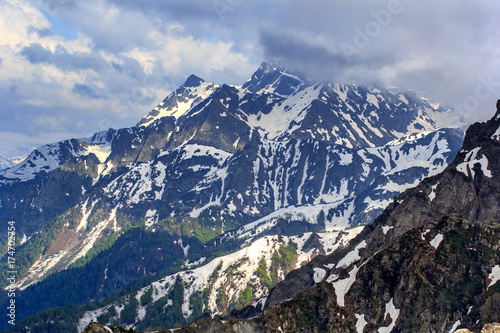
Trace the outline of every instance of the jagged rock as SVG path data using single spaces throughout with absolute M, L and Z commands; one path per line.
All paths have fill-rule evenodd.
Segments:
M 500 332 L 500 324 L 498 323 L 492 323 L 484 326 L 484 327 L 481 331 L 481 333 L 496 333 Z
M 101 324 L 98 322 L 91 322 L 85 329 L 82 333 L 118 333 L 133 332 L 137 332 L 133 330 L 127 330 L 120 327 L 110 326 L 105 326 Z

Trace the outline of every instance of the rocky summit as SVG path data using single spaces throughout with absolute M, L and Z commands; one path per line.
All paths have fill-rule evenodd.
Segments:
M 365 260 L 387 248 L 408 232 L 445 216 L 465 225 L 484 215 L 489 204 L 473 210 L 471 181 L 492 179 L 495 157 L 474 149 L 483 145 L 467 146 L 473 131 L 461 149 L 464 132 L 450 123 L 450 111 L 403 89 L 313 81 L 276 63 L 265 63 L 241 86 L 217 85 L 193 75 L 132 127 L 99 132 L 88 138 L 76 138 L 43 146 L 33 151 L 23 162 L 0 172 L 0 219 L 16 222 L 17 293 L 19 322 L 14 331 L 82 332 L 88 324 L 97 320 L 106 326 L 140 330 L 185 326 L 197 319 L 199 324 L 216 325 L 228 323 L 198 320 L 207 316 L 229 316 L 246 327 L 257 321 L 238 321 L 258 315 L 260 325 L 278 330 L 271 312 L 312 287 L 329 286 L 350 276 L 361 276 L 365 266 L 348 258 Z M 453 166 L 467 188 L 467 198 L 457 197 L 445 181 L 428 182 Z M 363 304 L 354 312 L 375 325 L 380 318 Z M 409 193 L 422 186 L 430 205 L 416 199 Z M 469 214 L 454 212 L 451 208 L 470 209 Z M 379 229 L 374 228 L 384 218 L 392 218 Z M 402 310 L 398 295 L 391 304 Z M 7 300 L 5 289 L 0 292 L 0 303 Z M 5 268 L 8 260 L 4 254 L 0 262 Z M 393 199 L 402 193 L 410 199 Z M 389 305 L 388 293 L 381 299 Z M 346 290 L 345 305 L 351 299 Z

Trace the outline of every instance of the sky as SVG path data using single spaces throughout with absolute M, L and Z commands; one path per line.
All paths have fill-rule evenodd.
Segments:
M 306 74 L 315 79 L 333 82 L 367 84 L 375 83 L 415 91 L 422 96 L 449 107 L 466 123 L 488 120 L 495 113 L 495 102 L 500 96 L 500 2 L 496 0 L 469 1 L 461 0 L 391 0 L 387 1 L 279 0 L 269 1 L 249 0 L 0 0 L 0 153 L 6 157 L 23 156 L 39 145 L 71 138 L 85 138 L 100 130 L 133 126 L 192 73 L 210 82 L 242 85 L 259 66 L 262 61 L 277 61 L 289 68 Z

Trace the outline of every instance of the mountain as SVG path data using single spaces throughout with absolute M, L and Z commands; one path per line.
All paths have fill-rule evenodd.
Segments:
M 1 155 L 0 156 L 0 171 L 10 168 L 14 166 L 19 162 L 18 159 L 14 158 L 14 159 L 7 158 Z
M 170 116 L 171 117 L 178 118 L 191 108 L 195 106 L 212 94 L 218 86 L 212 83 L 206 82 L 202 79 L 192 74 L 181 87 L 168 96 L 156 107 L 137 124 L 137 127 L 146 127 L 156 120 L 159 119 Z
M 348 228 L 369 223 L 401 192 L 444 170 L 459 150 L 463 135 L 460 129 L 445 128 L 448 112 L 409 92 L 383 88 L 310 81 L 274 63 L 264 63 L 243 86 L 214 85 L 193 75 L 178 89 L 169 95 L 134 127 L 100 132 L 87 139 L 72 139 L 40 147 L 17 166 L 0 172 L 0 214 L 2 221 L 15 220 L 19 241 L 17 250 L 19 300 L 26 300 L 18 314 L 21 319 L 44 309 L 71 304 L 96 303 L 73 310 L 81 314 L 101 308 L 139 284 L 147 285 L 175 275 L 176 280 L 163 287 L 179 291 L 196 280 L 196 286 L 183 293 L 188 301 L 172 313 L 184 324 L 192 315 L 190 307 L 208 301 L 209 293 L 202 294 L 223 257 L 223 269 L 248 269 L 260 272 L 241 280 L 226 298 L 214 303 L 225 313 L 265 293 L 291 269 L 305 262 L 301 257 L 329 253 L 347 241 L 343 233 L 355 237 Z M 276 246 L 254 248 L 254 260 L 244 260 L 245 248 L 264 240 Z M 291 259 L 283 264 L 272 255 L 287 252 Z M 197 281 L 189 272 L 197 268 L 204 272 Z M 233 280 L 224 272 L 214 283 Z M 217 311 L 212 304 L 201 308 Z M 161 300 L 169 303 L 174 293 Z M 5 254 L 0 262 L 6 266 Z
M 180 330 L 180 332 L 232 332 L 244 327 L 247 332 L 294 331 L 313 332 L 317 331 L 356 332 L 376 331 L 385 332 L 413 331 L 418 332 L 455 332 L 458 328 L 463 332 L 497 332 L 500 326 L 500 226 L 499 222 L 500 213 L 499 194 L 500 154 L 500 99 L 495 116 L 486 123 L 477 123 L 469 127 L 461 150 L 450 165 L 440 174 L 425 179 L 417 186 L 407 190 L 397 197 L 372 224 L 368 225 L 346 248 L 340 248 L 327 256 L 317 256 L 300 269 L 293 271 L 272 289 L 265 301 L 264 311 L 258 316 L 246 321 L 234 319 L 227 321 L 205 320 Z M 240 318 L 246 316 L 244 311 L 235 315 Z
M 394 93 L 388 90 L 367 89 L 353 85 L 337 85 L 326 83 L 311 84 L 287 72 L 278 65 L 265 63 L 242 87 L 216 86 L 191 75 L 184 85 L 170 95 L 134 127 L 97 133 L 90 140 L 73 139 L 39 148 L 15 168 L 0 172 L 2 215 L 16 220 L 22 233 L 29 237 L 42 230 L 48 223 L 76 205 L 82 211 L 85 201 L 91 203 L 105 198 L 108 204 L 128 218 L 159 220 L 171 215 L 197 214 L 205 209 L 209 215 L 219 217 L 230 214 L 233 206 L 246 210 L 245 216 L 250 219 L 262 217 L 277 209 L 291 205 L 312 204 L 321 195 L 334 195 L 330 193 L 291 194 L 283 195 L 277 192 L 297 192 L 291 182 L 285 183 L 290 189 L 280 188 L 285 172 L 304 173 L 302 169 L 294 165 L 273 174 L 264 171 L 260 161 L 276 150 L 282 155 L 280 163 L 292 153 L 298 162 L 303 163 L 306 157 L 298 154 L 299 149 L 320 144 L 319 151 L 339 146 L 343 149 L 382 147 L 392 141 L 417 132 L 432 131 L 442 127 L 446 112 L 434 109 L 428 102 L 410 93 Z M 222 183 L 226 184 L 224 168 L 237 164 L 246 165 L 246 171 L 255 170 L 254 180 L 259 183 L 265 180 L 256 177 L 267 177 L 266 195 L 254 196 L 253 192 L 263 192 L 255 182 L 250 181 L 238 191 L 243 198 L 235 197 L 230 187 L 221 188 Z M 166 204 L 163 209 L 150 209 L 150 201 L 160 201 Z M 158 170 L 168 163 L 169 169 L 178 169 L 173 174 L 164 174 Z M 143 185 L 129 188 L 122 185 L 136 179 Z M 222 209 L 218 212 L 208 209 L 221 201 Z M 193 200 L 189 194 L 204 192 Z M 125 208 L 124 201 L 133 208 L 133 212 Z M 189 182 L 184 182 L 184 177 L 194 178 Z

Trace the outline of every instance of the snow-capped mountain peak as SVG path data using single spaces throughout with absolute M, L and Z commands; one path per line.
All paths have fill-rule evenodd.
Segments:
M 218 86 L 210 82 L 207 82 L 200 78 L 194 75 L 190 75 L 183 85 L 169 95 L 136 125 L 139 127 L 146 127 L 158 119 L 169 116 L 174 117 L 177 119 L 210 95 Z
M 308 84 L 301 74 L 293 73 L 289 71 L 278 63 L 273 63 L 263 62 L 257 71 L 252 76 L 242 87 L 243 89 L 256 94 L 275 94 L 281 96 L 288 96 L 307 86 Z

